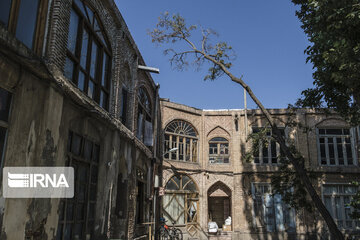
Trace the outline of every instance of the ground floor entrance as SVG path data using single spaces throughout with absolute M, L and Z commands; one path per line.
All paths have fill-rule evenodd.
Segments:
M 209 211 L 209 221 L 216 222 L 219 228 L 223 228 L 222 227 L 225 222 L 225 219 L 229 217 L 230 215 L 230 198 L 228 197 L 209 197 L 208 203 L 209 205 L 208 209 Z

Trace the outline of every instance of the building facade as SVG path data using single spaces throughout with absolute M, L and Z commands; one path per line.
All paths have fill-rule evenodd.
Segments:
M 73 166 L 75 171 L 75 197 L 70 199 L 14 199 L 0 197 L 0 239 L 16 240 L 114 239 L 143 239 L 148 232 L 149 223 L 156 219 L 157 205 L 153 183 L 160 164 L 160 118 L 158 89 L 149 73 L 137 68 L 145 63 L 118 9 L 113 0 L 5 0 L 0 3 L 0 167 Z
M 328 237 L 325 224 L 317 212 L 310 213 L 303 210 L 296 211 L 284 202 L 281 195 L 272 195 L 270 177 L 278 168 L 280 153 L 279 145 L 270 138 L 261 142 L 258 150 L 251 162 L 245 161 L 245 155 L 251 148 L 251 141 L 247 141 L 248 135 L 261 129 L 266 126 L 266 120 L 259 110 L 247 110 L 247 119 L 244 110 L 202 110 L 171 102 L 163 99 L 161 103 L 162 119 L 162 126 L 164 133 L 164 143 L 163 184 L 165 191 L 162 201 L 162 214 L 167 220 L 182 228 L 186 239 L 319 239 Z M 304 157 L 306 168 L 317 176 L 312 183 L 340 228 L 345 234 L 359 237 L 360 222 L 350 219 L 351 208 L 347 206 L 351 198 L 358 190 L 349 184 L 360 178 L 358 145 L 359 141 L 359 128 L 352 128 L 340 117 L 334 114 L 328 115 L 311 110 L 299 110 L 292 117 L 299 123 L 308 127 L 308 131 L 298 128 L 290 128 L 285 125 L 290 115 L 286 109 L 271 109 L 269 110 L 286 139 L 293 141 L 296 147 Z M 217 235 L 208 234 L 208 222 L 216 222 L 221 229 Z M 231 226 L 223 227 L 225 220 L 231 216 Z

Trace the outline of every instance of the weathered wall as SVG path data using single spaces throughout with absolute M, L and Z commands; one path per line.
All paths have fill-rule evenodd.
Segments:
M 64 77 L 63 71 L 66 54 L 71 1 L 53 0 L 49 2 L 44 50 L 43 55 L 36 55 L 0 25 L 0 87 L 12 92 L 12 102 L 4 160 L 4 166 L 68 166 L 68 134 L 72 131 L 92 140 L 100 145 L 100 158 L 98 174 L 94 235 L 96 239 L 132 239 L 147 232 L 146 228 L 137 226 L 135 222 L 136 212 L 137 182 L 136 169 L 140 168 L 150 174 L 154 169 L 153 157 L 160 155 L 147 147 L 135 137 L 137 117 L 137 91 L 140 86 L 144 86 L 148 92 L 153 108 L 152 116 L 153 122 L 160 121 L 160 112 L 155 112 L 158 94 L 156 87 L 150 75 L 137 70 L 138 64 L 145 64 L 113 0 L 102 1 L 94 0 L 88 1 L 101 20 L 111 45 L 112 57 L 110 105 L 108 113 Z M 25 239 L 56 239 L 60 208 L 60 199 L 5 199 L 0 195 L 0 224 L 1 232 L 0 239 L 16 240 Z M 126 122 L 123 126 L 120 117 L 121 95 L 122 86 L 129 91 Z M 145 183 L 151 188 L 145 207 L 145 221 L 150 221 L 152 204 L 152 178 L 148 178 Z M 158 132 L 154 129 L 155 138 L 159 137 Z
M 172 120 L 179 119 L 187 121 L 197 130 L 200 145 L 198 163 L 192 163 L 168 160 L 164 161 L 163 187 L 174 174 L 173 170 L 169 166 L 175 167 L 178 172 L 188 174 L 197 185 L 199 190 L 198 231 L 196 235 L 198 239 L 207 239 L 208 207 L 208 191 L 215 183 L 220 182 L 226 185 L 231 191 L 232 239 L 249 239 L 272 238 L 287 239 L 291 238 L 302 239 L 308 238 L 312 234 L 319 234 L 326 232 L 325 225 L 318 213 L 311 214 L 301 210 L 296 213 L 296 235 L 284 233 L 275 234 L 261 233 L 253 226 L 253 202 L 251 188 L 251 182 L 270 182 L 271 173 L 278 170 L 277 165 L 259 165 L 245 161 L 244 154 L 251 148 L 251 143 L 246 141 L 244 110 L 201 110 L 163 100 L 161 103 L 163 124 L 163 130 Z M 359 178 L 360 169 L 356 166 L 319 166 L 316 131 L 316 127 L 350 127 L 347 123 L 334 114 L 327 116 L 321 113 L 310 110 L 299 110 L 293 118 L 311 130 L 307 132 L 302 129 L 286 129 L 285 133 L 293 142 L 305 159 L 305 164 L 309 170 L 315 172 L 317 176 L 313 183 L 320 196 L 322 183 L 348 183 Z M 229 140 L 230 164 L 209 164 L 209 140 L 216 136 L 224 137 Z M 253 127 L 261 127 L 266 126 L 266 121 L 259 110 L 248 110 L 248 135 Z M 284 127 L 288 117 L 288 112 L 284 109 L 271 109 L 270 111 L 279 127 Z M 186 237 L 192 237 L 188 233 Z M 187 232 L 185 227 L 183 232 Z M 238 126 L 236 129 L 236 121 Z

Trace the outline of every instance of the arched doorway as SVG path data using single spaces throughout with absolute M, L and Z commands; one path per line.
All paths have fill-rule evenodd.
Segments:
M 225 219 L 231 216 L 231 189 L 228 187 L 223 183 L 219 181 L 214 184 L 209 188 L 208 193 L 208 221 L 216 222 L 219 228 L 223 228 L 222 227 L 225 222 Z

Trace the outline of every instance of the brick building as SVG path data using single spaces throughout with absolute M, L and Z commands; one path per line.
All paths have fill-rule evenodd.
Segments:
M 259 153 L 251 163 L 244 160 L 245 152 L 251 148 L 251 142 L 246 141 L 247 135 L 264 127 L 267 123 L 259 110 L 247 110 L 247 122 L 243 110 L 203 110 L 171 102 L 163 99 L 161 105 L 164 140 L 163 184 L 165 191 L 162 201 L 162 214 L 166 219 L 182 228 L 186 239 L 319 239 L 327 234 L 325 224 L 317 213 L 310 213 L 303 211 L 296 211 L 283 202 L 280 195 L 271 195 L 270 175 L 278 169 L 278 163 L 280 151 L 278 144 L 270 140 L 267 144 L 260 144 Z M 269 109 L 270 113 L 274 116 L 278 125 L 283 131 L 287 139 L 292 139 L 300 152 L 305 157 L 307 169 L 314 172 L 317 177 L 313 184 L 342 231 L 347 234 L 359 234 L 360 222 L 352 220 L 348 215 L 351 210 L 346 204 L 356 191 L 349 183 L 360 178 L 360 172 L 358 159 L 359 128 L 352 128 L 343 120 L 334 114 L 329 116 L 310 110 L 299 110 L 295 116 L 297 121 L 311 129 L 307 132 L 302 129 L 284 127 L 289 114 L 286 109 Z M 214 236 L 208 234 L 208 221 L 216 222 L 221 229 L 225 221 L 230 215 L 232 219 L 230 230 Z
M 146 65 L 118 9 L 113 0 L 5 0 L 0 3 L 0 161 L 1 167 L 18 166 L 73 166 L 75 170 L 75 196 L 71 199 L 5 199 L 0 195 L 0 239 L 14 240 L 27 239 L 49 240 L 78 239 L 141 239 L 148 231 L 148 226 L 142 223 L 154 221 L 156 208 L 153 184 L 160 162 L 159 126 L 160 120 L 158 89 L 149 73 L 138 68 Z

